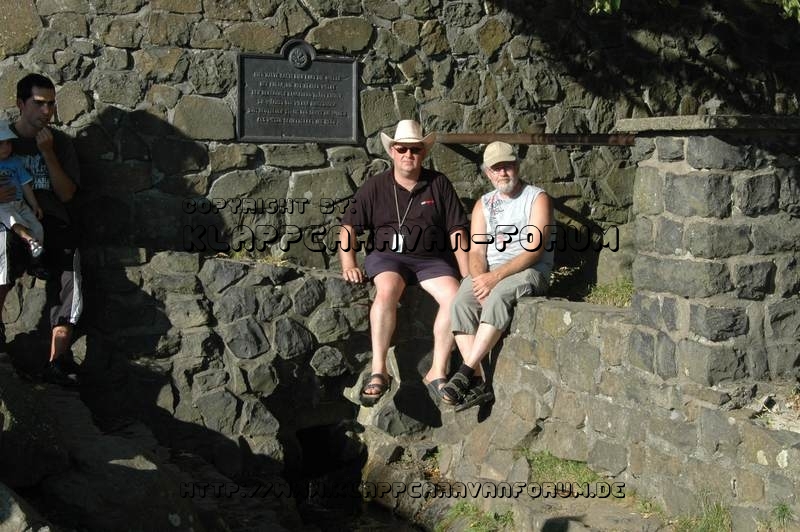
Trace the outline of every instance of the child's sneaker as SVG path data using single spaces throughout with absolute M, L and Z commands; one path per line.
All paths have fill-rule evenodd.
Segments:
M 32 258 L 38 258 L 43 252 L 43 247 L 39 241 L 33 238 L 28 240 L 28 244 Z

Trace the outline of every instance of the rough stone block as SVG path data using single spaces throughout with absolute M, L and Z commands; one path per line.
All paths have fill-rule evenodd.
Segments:
M 257 307 L 256 292 L 250 288 L 236 286 L 232 286 L 225 290 L 222 295 L 214 304 L 214 315 L 220 323 L 228 323 L 249 316 L 255 315 Z
M 767 255 L 784 251 L 797 251 L 800 240 L 800 224 L 796 223 L 798 219 L 782 214 L 771 216 L 760 217 L 753 222 L 751 239 L 753 246 L 752 253 L 760 255 Z
M 268 351 L 270 347 L 270 343 L 258 323 L 251 317 L 246 317 L 226 325 L 218 327 L 218 331 L 228 349 L 236 358 L 252 359 Z
M 750 230 L 748 226 L 742 225 L 732 225 L 724 223 L 710 223 L 706 221 L 694 221 L 687 224 L 685 234 L 685 247 L 693 256 L 701 258 L 722 258 L 745 254 L 750 250 L 751 246 L 749 238 Z
M 779 205 L 780 210 L 789 214 L 796 216 L 800 213 L 800 173 L 799 175 L 795 166 L 785 174 L 781 176 L 780 196 Z
M 610 401 L 600 400 L 592 400 L 590 404 L 591 408 L 586 409 L 586 425 L 588 429 L 618 441 L 639 442 L 644 440 L 646 423 L 642 414 L 633 409 L 623 407 Z
M 316 338 L 319 343 L 330 343 L 348 337 L 350 332 L 349 324 L 345 316 L 340 309 L 319 308 L 307 322 L 306 325 L 311 333 Z
M 245 264 L 233 261 L 207 260 L 203 265 L 198 276 L 206 291 L 212 297 L 221 292 L 226 288 L 244 277 L 247 272 L 248 268 Z
M 628 359 L 633 366 L 651 373 L 654 373 L 654 351 L 655 339 L 653 335 L 640 329 L 634 329 L 629 336 L 628 350 Z
M 561 377 L 567 386 L 581 391 L 592 392 L 595 387 L 595 379 L 594 374 L 600 363 L 600 353 L 598 349 L 585 343 L 575 343 L 567 341 L 557 344 L 557 360 Z
M 174 126 L 190 138 L 195 139 L 218 140 L 230 140 L 235 138 L 234 116 L 228 104 L 221 99 L 195 95 L 187 95 L 182 98 L 175 107 L 173 122 Z
M 781 378 L 796 378 L 800 377 L 800 352 L 796 343 L 787 343 L 789 344 L 767 345 L 766 352 L 767 364 L 770 377 L 774 379 Z
M 788 297 L 800 292 L 800 267 L 798 267 L 798 255 L 788 255 L 784 256 L 775 257 L 774 261 L 776 270 L 775 281 L 775 294 L 781 297 Z
M 686 420 L 679 417 L 676 412 L 673 412 L 669 419 L 654 415 L 649 418 L 647 425 L 648 442 L 654 441 L 661 445 L 666 444 L 666 448 L 674 449 L 680 455 L 689 456 L 697 445 L 698 437 L 698 432 L 695 424 L 687 423 Z
M 628 464 L 628 454 L 626 446 L 616 444 L 607 440 L 598 439 L 594 444 L 589 454 L 587 465 L 594 471 L 606 476 L 616 476 L 626 469 Z
M 759 300 L 763 299 L 771 291 L 774 284 L 775 264 L 771 261 L 767 262 L 747 263 L 737 263 L 732 265 L 733 280 L 737 297 L 744 299 Z
M 638 324 L 657 329 L 670 331 L 676 329 L 677 325 L 677 310 L 674 298 L 660 295 L 651 295 L 638 291 L 633 294 L 631 308 Z
M 656 337 L 655 348 L 655 373 L 664 379 L 669 379 L 677 376 L 677 369 L 675 353 L 675 344 L 669 336 L 663 332 L 659 332 Z
M 315 374 L 319 376 L 326 377 L 338 376 L 346 373 L 349 369 L 343 354 L 337 349 L 331 346 L 321 346 L 314 354 L 310 362 L 310 366 L 314 369 Z
M 706 297 L 725 292 L 731 288 L 729 273 L 725 264 L 719 262 L 709 261 L 670 259 L 660 256 L 638 255 L 633 266 L 634 287 L 639 290 L 648 290 L 656 292 L 667 292 L 686 297 Z
M 735 459 L 737 448 L 741 440 L 735 419 L 723 412 L 716 410 L 701 408 L 697 421 L 700 446 L 712 456 L 720 456 L 731 460 Z
M 798 501 L 798 494 L 792 481 L 782 474 L 774 472 L 768 474 L 765 495 L 768 504 L 775 505 L 785 503 L 792 505 L 796 505 Z
M 684 235 L 684 226 L 682 222 L 665 216 L 659 216 L 654 219 L 655 229 L 655 242 L 654 251 L 666 255 L 682 255 L 684 252 L 683 245 Z
M 645 216 L 637 216 L 634 222 L 634 239 L 635 249 L 639 252 L 647 252 L 655 250 L 655 241 L 653 220 Z
M 658 137 L 655 141 L 659 160 L 665 162 L 672 162 L 682 160 L 684 157 L 685 140 L 683 138 L 665 137 Z
M 683 459 L 675 455 L 666 453 L 651 445 L 646 448 L 646 452 L 644 464 L 644 473 L 648 478 L 652 478 L 657 475 L 665 475 L 673 477 L 682 477 L 686 470 L 686 465 Z
M 766 318 L 768 325 L 768 337 L 779 339 L 800 339 L 800 297 L 796 297 L 774 303 L 768 304 L 766 308 Z
M 771 212 L 777 208 L 778 195 L 779 189 L 778 179 L 774 173 L 764 174 L 746 177 L 736 180 L 734 184 L 734 204 L 744 215 L 751 216 Z
M 499 449 L 495 449 L 489 453 L 485 460 L 481 463 L 479 471 L 480 477 L 498 482 L 505 481 L 507 476 L 513 465 L 514 461 L 513 452 L 509 450 Z
M 800 465 L 795 461 L 791 461 L 790 457 L 797 454 L 800 443 L 800 433 L 793 432 L 786 430 L 772 430 L 758 425 L 752 421 L 748 420 L 740 423 L 741 444 L 739 448 L 739 461 L 744 464 L 757 464 L 768 467 L 774 470 L 782 470 L 780 474 L 797 474 L 800 469 Z
M 688 138 L 686 149 L 686 160 L 693 167 L 697 169 L 710 169 L 739 170 L 747 168 L 751 159 L 748 147 L 733 145 L 715 137 L 710 136 L 700 137 L 695 136 Z
M 634 181 L 633 200 L 633 212 L 639 215 L 657 215 L 664 211 L 664 181 L 657 168 L 648 166 L 640 166 L 637 170 L 636 176 Z
M 556 392 L 552 415 L 553 418 L 561 421 L 570 426 L 576 428 L 580 428 L 584 425 L 587 413 L 581 402 L 581 396 L 563 388 L 559 388 Z
M 679 342 L 677 348 L 677 363 L 679 375 L 683 375 L 700 384 L 711 385 L 727 380 L 740 378 L 744 376 L 744 363 L 740 354 L 731 347 L 722 345 L 709 345 L 685 339 Z
M 586 462 L 588 458 L 588 440 L 585 432 L 574 428 L 562 423 L 548 421 L 545 425 L 545 427 L 539 438 L 538 448 L 549 450 L 554 455 L 562 459 Z
M 307 42 L 317 49 L 353 53 L 364 49 L 369 43 L 373 30 L 372 25 L 365 19 L 358 17 L 340 17 L 323 21 L 320 25 L 313 28 L 306 37 Z
M 730 215 L 731 203 L 731 187 L 730 176 L 719 174 L 698 172 L 685 175 L 665 174 L 665 210 L 674 214 L 687 217 L 692 216 L 724 218 Z
M 167 294 L 167 296 L 164 307 L 167 316 L 173 326 L 179 328 L 187 328 L 196 327 L 208 324 L 210 319 L 210 310 L 207 300 L 197 296 L 193 295 Z
M 275 329 L 273 339 L 274 348 L 280 358 L 289 359 L 306 355 L 313 351 L 315 342 L 312 334 L 299 323 L 293 319 L 288 317 L 282 317 L 275 321 Z
M 763 501 L 765 494 L 765 483 L 763 477 L 750 471 L 742 469 L 733 470 L 732 479 L 734 487 L 734 495 L 745 502 L 756 503 Z
M 748 333 L 748 318 L 744 308 L 733 308 L 718 306 L 709 306 L 702 304 L 690 304 L 690 330 L 694 333 L 713 341 L 719 341 Z

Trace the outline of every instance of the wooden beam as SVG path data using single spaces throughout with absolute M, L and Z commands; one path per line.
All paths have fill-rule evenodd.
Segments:
M 589 135 L 573 134 L 545 134 L 487 133 L 437 133 L 436 138 L 437 142 L 444 144 L 487 144 L 494 141 L 501 141 L 511 144 L 544 145 L 573 145 L 596 146 L 629 146 L 634 144 L 635 135 L 629 134 L 593 134 Z

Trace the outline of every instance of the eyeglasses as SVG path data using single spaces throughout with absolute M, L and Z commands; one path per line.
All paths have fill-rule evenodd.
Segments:
M 421 153 L 425 149 L 422 147 L 409 147 L 395 144 L 394 149 L 400 154 L 404 154 L 410 150 L 412 154 L 416 155 Z
M 516 168 L 516 164 L 509 162 L 502 162 L 494 165 L 495 166 L 487 167 L 489 171 L 494 174 L 500 174 L 504 171 L 508 173 Z

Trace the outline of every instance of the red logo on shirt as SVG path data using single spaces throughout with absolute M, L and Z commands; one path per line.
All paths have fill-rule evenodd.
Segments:
M 432 199 L 428 199 L 430 200 L 425 200 L 421 201 L 420 205 L 423 206 L 432 205 L 434 204 L 434 200 Z

